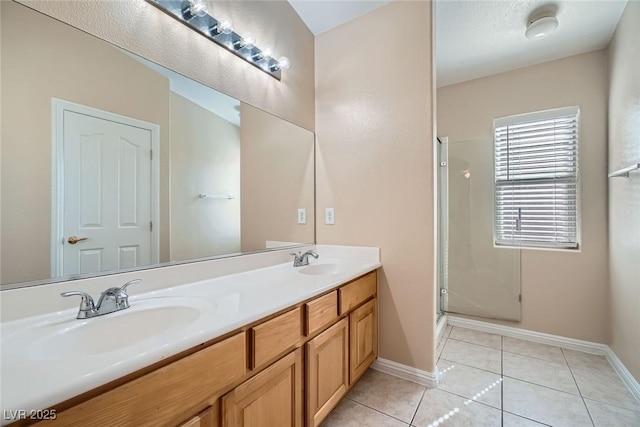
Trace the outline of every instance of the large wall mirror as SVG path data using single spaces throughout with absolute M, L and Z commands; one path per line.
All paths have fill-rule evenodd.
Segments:
M 314 242 L 314 137 L 313 133 L 198 83 L 22 5 L 1 1 L 2 130 L 1 151 L 1 288 L 42 283 L 237 254 Z

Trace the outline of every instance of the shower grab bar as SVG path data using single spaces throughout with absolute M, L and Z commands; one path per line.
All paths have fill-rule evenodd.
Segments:
M 637 163 L 627 167 L 619 170 L 608 174 L 609 179 L 610 178 L 615 177 L 629 177 L 629 173 L 636 170 L 640 170 L 640 163 Z

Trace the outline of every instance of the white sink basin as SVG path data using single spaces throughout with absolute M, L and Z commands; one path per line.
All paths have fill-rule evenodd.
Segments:
M 214 312 L 217 308 L 215 303 L 201 298 L 181 297 L 165 297 L 131 301 L 129 309 L 84 320 L 72 319 L 67 316 L 63 319 L 58 318 L 40 323 L 17 333 L 8 340 L 17 342 L 3 342 L 3 345 L 18 345 L 23 342 L 26 357 L 32 360 L 67 360 L 99 356 L 154 339 L 157 335 L 173 331 L 177 331 L 194 322 L 204 314 Z
M 338 273 L 338 264 L 317 264 L 313 265 L 310 265 L 301 269 L 297 271 L 302 274 L 313 275 L 330 275 Z

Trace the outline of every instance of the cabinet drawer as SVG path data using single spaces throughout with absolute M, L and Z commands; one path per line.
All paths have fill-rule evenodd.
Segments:
M 217 414 L 211 406 L 204 411 L 186 422 L 179 425 L 178 427 L 218 427 L 219 424 L 216 417 Z
M 322 329 L 323 327 L 328 325 L 338 318 L 338 298 L 337 291 L 334 291 L 326 295 L 318 298 L 310 302 L 305 304 L 306 322 L 305 329 L 306 335 L 310 335 Z
M 279 355 L 297 346 L 301 340 L 301 308 L 299 307 L 263 323 L 251 329 L 251 342 L 252 353 L 250 359 L 251 369 L 255 369 Z
M 120 426 L 127 425 L 144 426 L 175 425 L 182 420 L 206 406 L 206 400 L 242 377 L 246 372 L 246 339 L 244 333 L 240 333 L 227 339 L 174 362 L 58 414 L 56 420 L 41 422 L 47 426 Z
M 340 309 L 340 315 L 347 313 L 368 299 L 376 294 L 376 272 L 373 271 L 339 289 Z

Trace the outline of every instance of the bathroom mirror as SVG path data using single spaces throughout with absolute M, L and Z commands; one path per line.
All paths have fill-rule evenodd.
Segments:
M 15 2 L 1 2 L 2 107 L 1 178 L 1 283 L 3 289 L 51 282 L 239 254 L 314 242 L 314 137 L 313 133 L 123 50 L 97 38 Z

